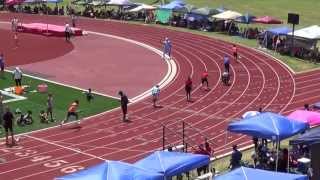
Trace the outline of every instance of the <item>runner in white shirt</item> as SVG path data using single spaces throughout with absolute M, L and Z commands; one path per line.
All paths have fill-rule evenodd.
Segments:
M 157 85 L 152 88 L 152 92 L 150 93 L 152 93 L 153 101 L 153 105 L 156 109 L 157 106 L 157 103 L 156 102 L 158 101 L 160 93 L 160 90 L 159 85 Z

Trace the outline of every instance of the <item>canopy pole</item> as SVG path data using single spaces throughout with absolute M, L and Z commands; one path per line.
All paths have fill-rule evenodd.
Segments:
M 48 7 L 48 0 L 46 2 L 47 9 L 46 7 L 47 14 L 46 12 L 47 16 L 47 19 L 49 14 L 48 13 L 49 8 Z M 49 36 L 48 29 L 48 20 L 47 23 L 47 36 Z
M 163 131 L 162 138 L 163 152 L 165 149 L 165 127 L 163 124 Z
M 276 173 L 278 171 L 278 167 L 279 155 L 279 151 L 280 141 L 278 136 L 277 147 L 277 152 L 276 165 Z
M 182 141 L 184 152 L 186 152 L 186 150 L 185 147 L 186 149 L 185 144 L 185 123 L 186 122 L 182 121 Z

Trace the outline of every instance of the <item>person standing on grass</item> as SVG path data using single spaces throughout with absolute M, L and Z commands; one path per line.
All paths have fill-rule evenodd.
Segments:
M 4 65 L 5 67 L 4 57 L 3 53 L 0 53 L 0 74 L 1 78 L 4 78 Z
M 122 119 L 124 122 L 128 120 L 127 113 L 127 108 L 129 101 L 127 96 L 121 91 L 120 90 L 118 94 L 119 94 L 121 98 L 120 100 L 121 108 L 123 113 L 123 117 Z
M 52 122 L 54 122 L 55 121 L 53 117 L 53 96 L 50 92 L 48 95 L 47 102 L 47 116 L 51 115 L 50 116 L 51 123 Z
M 187 100 L 189 103 L 191 101 L 191 97 L 192 85 L 192 81 L 190 76 L 189 76 L 185 83 L 185 88 Z
M 201 78 L 201 87 L 204 88 L 205 83 L 206 85 L 206 90 L 210 89 L 209 88 L 208 79 L 208 72 L 206 71 L 204 71 Z
M 223 60 L 224 60 L 223 64 L 224 62 L 224 71 L 228 72 L 229 74 L 230 66 L 230 61 L 228 56 L 226 55 L 225 55 Z
M 62 121 L 60 125 L 61 126 L 66 122 L 64 121 L 69 121 L 69 118 L 72 116 L 76 117 L 76 120 L 78 120 L 79 116 L 78 117 L 78 112 L 77 110 L 79 105 L 79 101 L 78 100 L 74 100 L 76 101 L 72 102 L 68 109 L 67 115 L 65 120 Z M 80 124 L 80 121 L 78 121 L 78 124 Z
M 236 45 L 233 45 L 232 50 L 234 59 L 237 63 L 238 59 L 238 50 Z
M 22 84 L 22 82 L 21 84 L 23 74 L 19 67 L 16 67 L 14 71 L 13 72 L 13 76 L 15 83 L 16 86 L 20 86 L 21 88 Z
M 9 135 L 9 131 L 10 131 L 11 139 L 11 146 L 16 144 L 15 142 L 13 130 L 13 121 L 14 117 L 12 112 L 10 111 L 9 107 L 6 107 L 5 114 L 4 112 L 3 118 L 2 116 L 4 122 L 3 124 L 5 131 L 6 141 L 6 145 L 8 146 L 10 145 L 8 135 Z
M 157 101 L 159 100 L 160 90 L 159 85 L 154 86 L 152 89 L 152 93 L 151 91 L 153 99 L 153 105 L 155 109 L 157 106 Z

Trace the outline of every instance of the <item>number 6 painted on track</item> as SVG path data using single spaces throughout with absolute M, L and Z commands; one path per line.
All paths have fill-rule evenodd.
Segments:
M 80 166 L 70 166 L 68 167 L 62 168 L 61 171 L 62 173 L 66 173 L 67 174 L 76 172 L 76 171 L 84 169 L 84 167 Z
M 67 164 L 68 162 L 64 160 L 56 160 L 43 164 L 45 167 L 53 168 L 61 166 L 63 164 Z

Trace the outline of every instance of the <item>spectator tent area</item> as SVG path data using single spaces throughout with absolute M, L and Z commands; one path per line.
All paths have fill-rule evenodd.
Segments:
M 318 179 L 320 176 L 320 159 L 319 155 L 320 149 L 320 127 L 318 127 L 310 130 L 296 138 L 290 141 L 290 144 L 293 145 L 308 145 L 311 151 L 311 166 L 313 169 L 313 177 L 310 179 L 314 180 L 318 180 Z
M 84 170 L 79 171 L 68 175 L 57 178 L 55 179 L 58 180 L 124 180 L 128 179 L 133 180 L 138 180 L 142 179 L 147 180 L 163 180 L 163 175 L 156 173 L 147 171 L 147 170 L 140 168 L 137 167 L 127 163 L 115 161 L 106 161 L 102 163 Z
M 286 173 L 282 173 L 269 171 L 257 169 L 242 167 L 240 167 L 226 174 L 218 176 L 213 178 L 213 180 L 308 180 L 308 177 L 304 175 L 299 175 Z
M 176 152 L 160 151 L 156 151 L 150 155 L 134 164 L 136 166 L 145 169 L 147 169 L 154 172 L 163 174 L 165 177 L 170 179 L 173 176 L 179 175 L 194 169 L 202 167 L 209 164 L 210 160 L 209 156 L 205 155 L 186 153 Z
M 276 141 L 280 144 L 280 140 L 282 140 L 304 131 L 309 128 L 307 123 L 291 120 L 284 116 L 277 114 L 269 112 L 265 112 L 255 116 L 235 122 L 228 124 L 228 131 L 236 133 L 240 133 L 259 138 L 263 138 Z M 277 155 L 277 161 L 278 163 L 278 152 L 279 146 L 278 144 Z M 277 169 L 277 163 L 276 162 L 276 171 Z
M 185 8 L 185 4 L 184 2 L 180 0 L 175 0 L 177 1 L 173 1 L 168 4 L 161 6 L 160 7 L 160 8 L 156 10 L 156 22 L 159 22 L 164 24 L 168 24 L 172 15 L 173 11 L 177 11 L 184 10 Z

